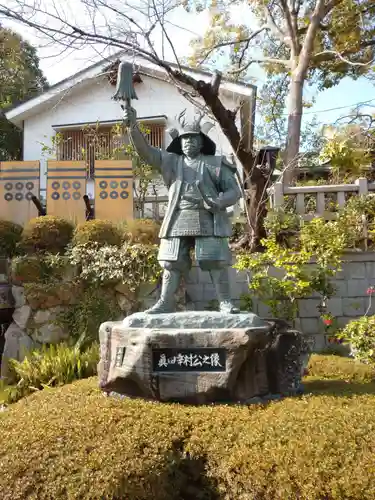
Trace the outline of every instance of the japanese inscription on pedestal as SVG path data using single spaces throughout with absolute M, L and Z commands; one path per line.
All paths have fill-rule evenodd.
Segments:
M 226 372 L 226 351 L 222 348 L 193 348 L 189 349 L 167 348 L 162 349 L 153 349 L 152 353 L 153 367 L 153 372 Z

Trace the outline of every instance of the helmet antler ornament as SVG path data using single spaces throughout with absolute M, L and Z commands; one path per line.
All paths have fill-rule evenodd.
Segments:
M 202 120 L 205 114 L 201 111 L 198 112 L 192 122 L 188 123 L 186 119 L 186 109 L 184 109 L 176 118 L 180 128 L 180 133 L 176 127 L 167 128 L 167 131 L 173 140 L 180 135 L 189 133 L 198 134 L 202 133 L 207 135 L 214 125 L 213 123 L 206 122 L 200 125 Z

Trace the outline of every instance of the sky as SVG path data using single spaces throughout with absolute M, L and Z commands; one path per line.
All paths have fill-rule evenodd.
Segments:
M 304 111 L 304 120 L 310 121 L 315 116 L 320 124 L 328 124 L 333 123 L 341 116 L 345 115 L 358 103 L 370 101 L 368 105 L 373 105 L 372 112 L 375 112 L 375 86 L 365 78 L 355 81 L 346 78 L 336 87 L 317 94 L 309 87 L 305 88 L 305 98 L 309 100 L 315 96 L 316 101 L 313 107 Z M 11 23 L 4 23 L 19 32 L 31 43 L 38 48 L 38 54 L 40 58 L 40 65 L 50 84 L 54 84 L 102 58 L 104 50 L 100 47 L 90 47 L 80 50 L 70 51 L 57 55 L 62 50 L 57 47 L 45 44 L 34 32 L 27 28 Z M 180 7 L 167 15 L 165 24 L 168 35 L 172 41 L 175 51 L 180 59 L 190 54 L 189 44 L 193 38 L 203 35 L 208 22 L 207 10 L 200 13 L 188 13 Z M 160 55 L 162 51 L 162 40 L 164 40 L 164 55 L 166 60 L 173 61 L 174 55 L 165 37 L 162 37 L 161 30 L 156 30 L 153 39 L 155 48 Z M 71 18 L 76 17 L 78 23 L 85 23 L 85 14 L 81 12 L 75 13 L 78 0 L 64 0 L 65 13 Z M 254 84 L 260 88 L 265 80 L 264 74 L 260 68 L 253 65 L 249 74 Z M 231 9 L 231 20 L 235 23 L 243 22 L 246 7 L 237 6 Z M 110 29 L 115 30 L 118 26 L 118 19 L 114 16 L 110 21 Z M 136 7 L 142 6 L 143 11 L 147 0 L 133 0 Z M 39 0 L 50 8 L 54 0 Z M 96 17 L 96 26 L 104 26 L 103 19 Z M 6 0 L 6 4 L 11 5 L 14 0 Z M 118 50 L 113 48 L 104 55 Z M 110 0 L 114 2 L 118 1 L 123 5 L 122 0 Z

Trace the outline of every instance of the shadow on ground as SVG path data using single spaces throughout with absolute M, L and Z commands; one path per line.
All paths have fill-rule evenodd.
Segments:
M 160 467 L 150 468 L 140 472 L 141 481 L 135 481 L 131 486 L 129 483 L 129 477 L 124 478 L 117 494 L 112 498 L 115 500 L 143 500 L 147 499 L 160 500 L 221 500 L 224 498 L 218 487 L 217 481 L 213 478 L 207 477 L 207 458 L 203 456 L 192 457 L 185 449 L 186 437 L 174 441 L 170 450 L 164 456 Z

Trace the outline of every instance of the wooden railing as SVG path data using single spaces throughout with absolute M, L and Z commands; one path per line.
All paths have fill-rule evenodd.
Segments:
M 315 217 L 323 217 L 327 220 L 335 219 L 338 207 L 343 209 L 349 197 L 359 195 L 365 195 L 371 192 L 375 192 L 375 183 L 369 181 L 365 178 L 359 178 L 352 184 L 327 185 L 305 186 L 298 186 L 292 187 L 288 186 L 284 186 L 282 182 L 276 182 L 269 190 L 271 208 L 282 207 L 286 205 L 292 206 L 297 214 L 301 216 L 304 220 L 309 220 Z

